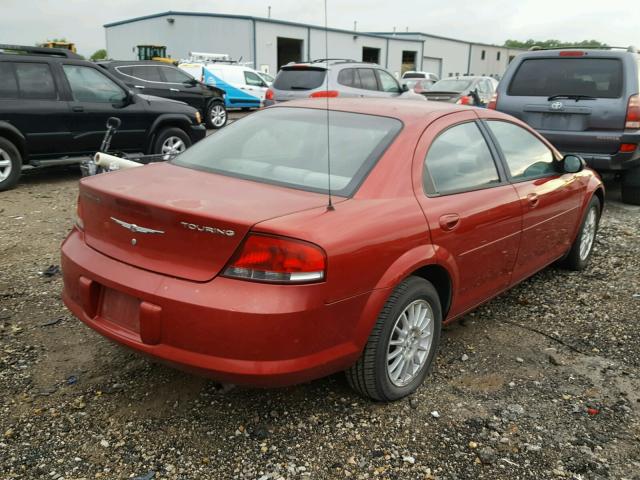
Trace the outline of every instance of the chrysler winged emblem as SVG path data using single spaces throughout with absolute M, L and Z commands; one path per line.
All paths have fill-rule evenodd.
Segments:
M 112 221 L 124 228 L 130 231 L 135 233 L 148 234 L 164 234 L 165 232 L 161 230 L 157 230 L 136 225 L 136 224 L 126 222 L 121 220 L 114 217 L 110 217 Z
M 558 101 L 551 103 L 550 108 L 553 110 L 562 110 L 564 107 L 563 103 L 559 101 Z

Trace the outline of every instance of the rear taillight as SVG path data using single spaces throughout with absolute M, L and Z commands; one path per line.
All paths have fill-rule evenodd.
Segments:
M 624 153 L 636 152 L 635 151 L 639 145 L 636 144 L 628 143 L 624 143 L 620 145 L 620 147 L 619 152 Z
M 265 97 L 266 100 L 273 100 L 274 96 L 274 94 L 273 90 L 269 88 L 266 92 Z
M 497 110 L 498 94 L 496 91 L 492 96 L 488 104 L 487 103 L 487 108 L 490 109 Z
M 80 198 L 78 198 L 77 204 L 76 213 L 74 221 L 75 226 L 80 230 L 84 230 L 84 225 L 82 208 L 82 204 L 80 200 Z
M 558 56 L 565 57 L 578 57 L 585 56 L 585 52 L 583 51 L 573 50 L 570 50 L 566 51 L 561 51 Z
M 322 90 L 313 93 L 309 96 L 312 98 L 334 98 L 339 96 L 339 92 L 334 90 Z
M 470 105 L 474 102 L 472 102 L 472 98 L 469 96 L 462 96 L 457 100 L 456 104 L 463 105 Z
M 629 98 L 625 125 L 625 129 L 631 129 L 635 130 L 640 129 L 640 95 L 636 94 Z
M 324 280 L 326 265 L 326 253 L 319 247 L 310 243 L 289 238 L 256 234 L 250 234 L 234 255 L 224 272 L 223 276 L 262 282 L 289 283 L 306 283 Z

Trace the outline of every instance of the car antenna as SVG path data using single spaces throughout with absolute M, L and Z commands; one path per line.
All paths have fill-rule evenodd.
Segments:
M 330 142 L 330 122 L 329 99 L 329 63 L 328 40 L 328 31 L 327 8 L 327 0 L 324 0 L 325 40 L 326 68 L 326 74 L 325 76 L 326 80 L 325 89 L 326 111 L 327 141 L 327 161 L 328 183 L 328 201 L 327 210 L 331 211 L 335 210 L 332 202 L 331 183 L 331 165 Z

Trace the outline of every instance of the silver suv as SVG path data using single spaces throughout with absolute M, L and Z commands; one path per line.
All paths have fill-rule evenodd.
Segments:
M 494 98 L 488 107 L 510 114 L 523 120 L 546 137 L 563 153 L 576 153 L 583 157 L 590 166 L 599 172 L 612 171 L 622 173 L 622 200 L 628 203 L 640 205 L 640 55 L 631 47 L 627 50 L 593 50 L 581 48 L 531 51 L 520 54 L 511 63 L 499 84 Z
M 306 63 L 287 64 L 279 71 L 272 86 L 267 92 L 265 103 L 266 106 L 279 102 L 302 98 L 333 97 L 377 97 L 386 98 L 395 97 L 405 99 L 425 100 L 422 96 L 411 91 L 404 85 L 400 84 L 393 75 L 379 65 L 344 59 L 321 59 Z

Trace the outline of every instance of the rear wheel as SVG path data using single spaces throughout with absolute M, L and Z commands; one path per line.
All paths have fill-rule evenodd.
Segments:
M 393 401 L 413 393 L 422 383 L 429 371 L 438 348 L 441 330 L 442 312 L 438 294 L 431 283 L 419 277 L 409 277 L 393 291 L 382 310 L 372 331 L 360 359 L 346 373 L 349 384 L 362 395 L 380 401 Z
M 600 200 L 594 195 L 590 201 L 577 236 L 573 243 L 569 252 L 564 260 L 564 266 L 569 269 L 574 270 L 583 270 L 588 264 L 593 251 L 593 248 L 598 227 L 601 210 Z
M 0 191 L 8 190 L 16 184 L 20 175 L 22 164 L 22 159 L 19 151 L 15 145 L 7 139 L 3 137 L 0 137 Z
M 158 154 L 162 154 L 164 159 L 168 159 L 186 150 L 192 143 L 190 138 L 185 131 L 177 127 L 169 127 L 160 131 L 156 139 L 154 146 L 153 153 Z
M 635 205 L 640 205 L 640 166 L 627 171 L 622 176 L 621 190 L 622 202 Z
M 224 103 L 220 101 L 212 101 L 206 110 L 205 121 L 207 128 L 213 129 L 217 129 L 221 128 L 226 125 L 227 121 L 227 112 Z

